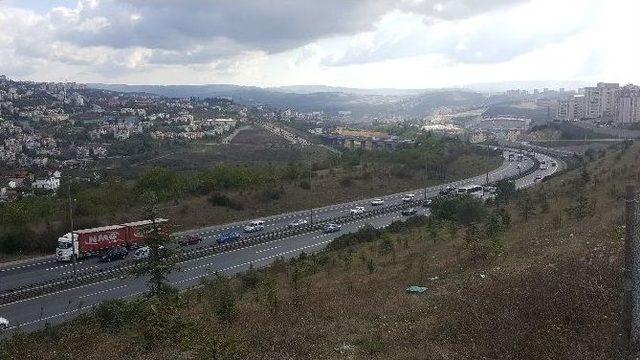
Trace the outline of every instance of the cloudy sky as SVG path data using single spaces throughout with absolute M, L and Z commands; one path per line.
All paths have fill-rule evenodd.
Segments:
M 539 80 L 566 80 L 640 82 L 640 0 L 208 0 L 0 0 L 0 73 L 16 79 L 144 84 L 186 84 L 227 83 L 264 86 L 315 84 L 357 87 L 422 88 L 455 86 L 484 82 Z

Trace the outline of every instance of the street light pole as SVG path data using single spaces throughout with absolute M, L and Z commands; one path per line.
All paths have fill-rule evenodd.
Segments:
M 72 259 L 73 279 L 75 283 L 77 274 L 76 267 L 76 256 L 77 258 L 76 252 L 74 232 L 73 215 L 73 210 L 71 194 L 71 179 L 69 176 L 68 181 L 68 200 L 69 212 L 70 230 L 70 234 L 72 249 Z

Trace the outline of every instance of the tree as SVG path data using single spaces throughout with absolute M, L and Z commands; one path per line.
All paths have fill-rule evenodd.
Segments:
M 149 290 L 148 295 L 151 297 L 164 298 L 175 293 L 175 289 L 169 284 L 168 275 L 176 269 L 176 258 L 171 247 L 169 246 L 172 240 L 165 226 L 157 222 L 157 208 L 156 210 L 157 199 L 154 193 L 146 193 L 142 195 L 146 199 L 146 210 L 147 218 L 152 221 L 149 231 L 147 241 L 150 251 L 149 257 L 135 267 L 135 275 L 139 277 L 148 277 Z
M 467 225 L 474 222 L 481 221 L 486 215 L 486 210 L 483 206 L 482 202 L 470 196 L 466 195 L 465 196 L 449 197 L 443 197 L 437 198 L 432 202 L 431 211 L 433 218 L 437 220 L 444 220 L 453 221 Z
M 517 190 L 514 183 L 512 181 L 503 180 L 496 182 L 496 204 L 501 204 L 499 203 L 505 204 L 509 203 L 517 194 Z
M 533 212 L 534 206 L 531 197 L 528 192 L 524 192 L 519 197 L 517 206 L 519 213 L 523 218 L 526 223 Z

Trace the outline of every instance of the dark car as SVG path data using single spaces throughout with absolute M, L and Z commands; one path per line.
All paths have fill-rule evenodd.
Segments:
M 447 187 L 441 190 L 440 189 L 439 195 L 444 196 L 450 195 L 450 194 L 454 192 L 455 188 L 452 186 L 447 186 Z
M 423 201 L 422 206 L 426 208 L 427 208 L 431 207 L 432 201 L 432 199 L 427 199 Z
M 341 230 L 341 225 L 333 223 L 328 223 L 330 224 L 325 225 L 324 230 L 325 233 L 330 233 L 337 232 Z
M 412 216 L 416 214 L 417 212 L 418 211 L 414 208 L 408 208 L 410 209 L 406 209 L 402 210 L 402 215 L 407 216 Z
M 228 232 L 230 233 L 225 233 L 220 235 L 217 241 L 218 244 L 222 244 L 231 242 L 239 240 L 241 237 L 239 233 L 237 232 Z
M 195 234 L 191 234 L 186 236 L 182 237 L 178 240 L 179 245 L 184 246 L 199 244 L 202 240 L 202 236 Z
M 110 262 L 116 260 L 120 260 L 125 259 L 128 255 L 128 250 L 126 247 L 120 246 L 108 250 L 100 256 L 100 261 L 105 262 Z

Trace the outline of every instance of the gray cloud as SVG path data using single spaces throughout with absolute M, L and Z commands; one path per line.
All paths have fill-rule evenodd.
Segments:
M 259 0 L 182 0 L 102 0 L 94 7 L 85 5 L 76 17 L 59 19 L 56 37 L 80 46 L 104 46 L 117 49 L 141 47 L 155 50 L 148 62 L 163 64 L 200 64 L 236 55 L 244 51 L 263 51 L 269 53 L 276 53 L 299 47 L 318 39 L 336 35 L 347 35 L 369 30 L 381 16 L 395 9 L 422 14 L 429 18 L 462 18 L 525 0 L 425 0 L 421 2 L 413 0 L 281 0 L 277 1 Z M 89 27 L 93 23 L 100 25 L 96 29 L 79 31 L 78 26 Z M 67 19 L 72 24 L 64 24 Z

